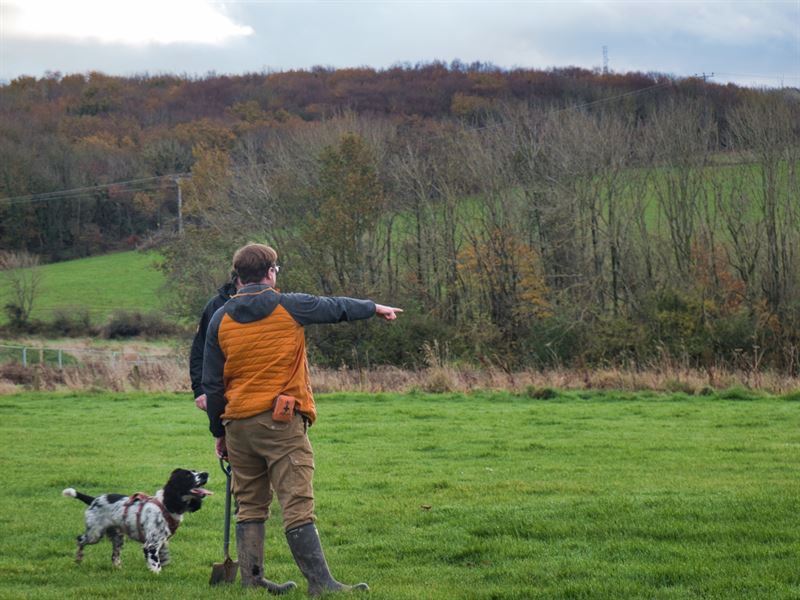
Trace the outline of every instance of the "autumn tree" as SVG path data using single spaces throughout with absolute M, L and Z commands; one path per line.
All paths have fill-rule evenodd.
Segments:
M 378 288 L 383 276 L 381 270 L 384 247 L 378 226 L 386 204 L 371 150 L 363 138 L 354 134 L 344 135 L 338 145 L 326 148 L 320 157 L 321 166 L 319 183 L 315 193 L 317 204 L 312 214 L 308 215 L 304 238 L 307 242 L 307 265 L 315 272 L 322 290 L 328 295 L 348 291 L 355 294 L 368 295 Z

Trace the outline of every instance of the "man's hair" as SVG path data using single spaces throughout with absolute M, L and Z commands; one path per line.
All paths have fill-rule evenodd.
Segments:
M 242 284 L 258 282 L 265 278 L 270 268 L 276 265 L 277 258 L 277 254 L 275 250 L 267 245 L 255 243 L 250 243 L 238 249 L 234 255 L 232 267 L 238 276 Z

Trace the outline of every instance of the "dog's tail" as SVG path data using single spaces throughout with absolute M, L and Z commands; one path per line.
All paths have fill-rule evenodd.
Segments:
M 62 491 L 63 496 L 72 497 L 78 499 L 82 501 L 88 505 L 92 503 L 95 499 L 95 498 L 82 493 L 77 491 L 73 488 L 67 488 Z

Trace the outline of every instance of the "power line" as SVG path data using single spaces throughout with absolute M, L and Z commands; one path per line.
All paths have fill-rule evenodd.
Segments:
M 80 200 L 84 199 L 91 200 L 102 200 L 94 196 L 95 192 L 89 191 L 84 192 L 77 192 L 56 197 L 41 197 L 8 199 L 4 198 L 0 198 L 0 206 L 4 203 L 8 206 L 12 206 L 22 204 L 27 204 L 43 202 Z M 124 193 L 137 193 L 161 191 L 163 187 L 151 184 L 143 187 L 125 189 Z M 107 198 L 106 201 L 114 201 L 114 198 Z
M 13 197 L 0 198 L 0 203 L 17 203 L 63 199 L 71 199 L 72 196 L 81 196 L 90 194 L 97 191 L 107 190 L 119 186 L 124 186 L 137 185 L 145 183 L 154 184 L 151 182 L 162 182 L 166 180 L 173 180 L 177 177 L 191 177 L 191 173 L 183 173 L 179 174 L 167 175 L 115 182 L 93 186 L 33 194 L 24 195 Z
M 724 76 L 747 77 L 761 79 L 795 79 L 800 80 L 800 74 L 795 75 L 777 74 L 762 74 L 742 73 L 720 72 L 715 72 L 720 76 Z
M 672 81 L 667 81 L 643 88 L 620 94 L 619 95 L 601 99 L 580 105 L 572 106 L 554 110 L 553 112 L 560 112 L 587 107 L 611 101 L 638 94 L 643 92 L 665 87 L 672 86 Z

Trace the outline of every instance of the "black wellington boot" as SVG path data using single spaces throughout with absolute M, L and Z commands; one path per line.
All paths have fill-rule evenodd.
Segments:
M 263 573 L 264 541 L 265 527 L 263 522 L 245 522 L 236 524 L 236 534 L 237 558 L 241 575 L 241 582 L 243 587 L 261 587 L 266 588 L 268 592 L 274 595 L 281 595 L 297 587 L 295 582 L 291 581 L 282 584 L 278 584 L 264 578 Z
M 308 595 L 315 597 L 325 592 L 336 592 L 369 591 L 367 583 L 360 583 L 352 586 L 343 584 L 337 581 L 332 577 L 325 558 L 317 530 L 313 522 L 287 531 L 286 535 L 289 546 L 296 563 L 308 581 Z

